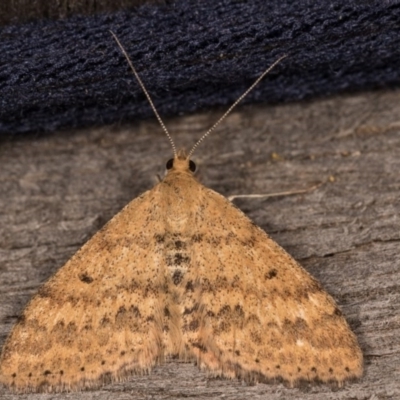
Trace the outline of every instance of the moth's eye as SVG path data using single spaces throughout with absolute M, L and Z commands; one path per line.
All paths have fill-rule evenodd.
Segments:
M 173 161 L 175 160 L 171 159 L 166 163 L 166 169 L 168 170 L 172 168 L 173 166 Z
M 189 167 L 190 171 L 195 172 L 196 170 L 196 164 L 191 160 L 189 160 Z

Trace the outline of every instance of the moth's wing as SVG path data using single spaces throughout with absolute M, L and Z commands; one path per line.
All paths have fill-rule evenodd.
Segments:
M 196 354 L 200 366 L 218 375 L 265 381 L 282 379 L 292 385 L 304 380 L 316 380 L 324 382 L 337 382 L 340 386 L 344 380 L 362 376 L 362 354 L 356 339 L 333 299 L 322 288 L 320 284 L 262 230 L 222 196 L 204 187 L 204 203 L 196 221 L 197 240 L 193 241 L 192 255 L 193 267 L 187 278 L 187 285 L 193 292 L 187 297 L 190 301 L 184 312 L 184 337 L 187 347 Z
M 159 226 L 159 193 L 156 186 L 130 203 L 108 223 L 71 258 L 60 270 L 43 285 L 28 305 L 5 343 L 0 362 L 0 382 L 19 391 L 57 391 L 96 386 L 111 380 L 120 380 L 130 371 L 144 372 L 154 365 L 162 353 L 161 320 L 159 313 L 159 303 L 163 301 L 162 267 L 153 237 Z

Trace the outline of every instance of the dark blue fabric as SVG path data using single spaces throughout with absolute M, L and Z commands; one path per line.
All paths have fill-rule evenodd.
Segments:
M 109 33 L 110 28 L 118 35 L 151 94 L 160 114 L 164 116 L 192 112 L 206 107 L 231 104 L 269 64 L 284 53 L 290 55 L 247 97 L 247 102 L 273 102 L 290 101 L 347 91 L 400 86 L 400 3 L 387 1 L 359 2 L 354 0 L 310 1 L 255 0 L 251 1 L 180 0 L 164 6 L 145 6 L 133 11 L 93 16 L 77 17 L 56 21 L 43 20 L 28 24 L 3 27 L 0 31 L 0 133 L 50 132 L 62 128 L 74 128 L 135 120 L 153 114 L 126 62 Z

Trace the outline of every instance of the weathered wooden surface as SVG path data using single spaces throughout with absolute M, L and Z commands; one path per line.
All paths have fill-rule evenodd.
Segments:
M 218 398 L 241 399 L 250 396 L 255 399 L 400 399 L 400 92 L 387 91 L 340 97 L 308 103 L 274 107 L 260 106 L 246 107 L 230 116 L 219 131 L 205 141 L 193 158 L 200 168 L 199 177 L 203 183 L 225 195 L 278 192 L 309 187 L 319 182 L 326 182 L 312 193 L 266 199 L 242 199 L 235 202 L 321 282 L 336 299 L 358 337 L 365 356 L 365 376 L 360 382 L 349 384 L 336 392 L 324 385 L 301 389 L 289 389 L 280 384 L 249 386 L 236 381 L 210 379 L 191 364 L 169 362 L 156 368 L 150 376 L 133 377 L 126 382 L 107 385 L 100 390 L 56 395 L 40 394 L 14 395 L 1 387 L 0 399 L 171 399 L 175 398 L 202 399 Z M 163 173 L 165 162 L 171 155 L 168 142 L 155 122 L 147 122 L 128 127 L 63 133 L 50 137 L 3 141 L 0 149 L 0 347 L 23 308 L 42 282 L 58 269 L 82 244 L 131 199 L 154 184 L 158 173 Z M 179 146 L 189 147 L 220 113 L 208 113 L 166 121 Z

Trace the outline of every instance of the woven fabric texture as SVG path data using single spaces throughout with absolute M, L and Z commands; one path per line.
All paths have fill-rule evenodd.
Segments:
M 163 6 L 147 5 L 134 10 L 108 14 L 77 17 L 56 21 L 42 20 L 25 24 L 8 26 L 0 28 L 0 135 L 35 133 L 131 121 L 153 115 L 150 107 L 109 31 L 115 31 L 126 49 L 149 91 L 160 114 L 166 116 L 188 113 L 214 106 L 229 106 L 275 59 L 284 54 L 290 55 L 247 97 L 246 102 L 274 102 L 291 101 L 341 92 L 400 86 L 400 3 L 385 1 L 358 2 L 353 0 L 313 1 L 254 0 L 250 1 L 179 0 Z

